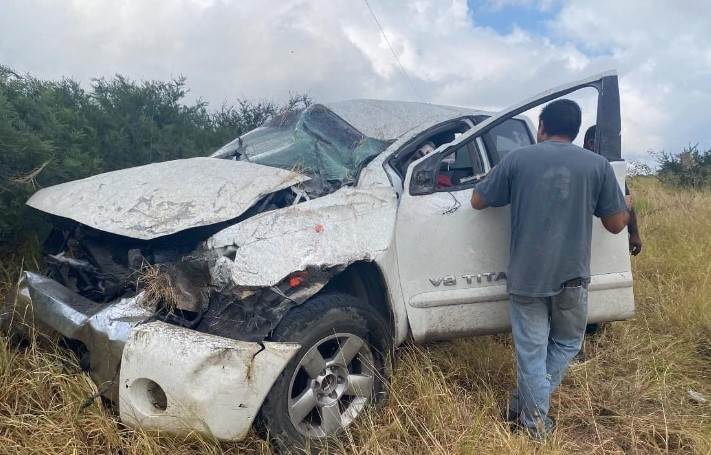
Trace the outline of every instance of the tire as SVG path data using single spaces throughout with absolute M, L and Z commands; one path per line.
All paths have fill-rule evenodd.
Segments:
M 369 405 L 384 402 L 387 385 L 387 363 L 392 344 L 392 338 L 386 321 L 376 309 L 350 295 L 339 293 L 327 293 L 315 297 L 288 312 L 270 337 L 270 341 L 298 342 L 301 348 L 277 379 L 262 406 L 257 426 L 281 453 L 302 452 L 324 448 L 332 438 L 336 437 Z

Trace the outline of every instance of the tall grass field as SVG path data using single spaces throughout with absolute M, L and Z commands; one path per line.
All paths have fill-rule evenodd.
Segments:
M 559 425 L 553 437 L 542 444 L 512 432 L 500 416 L 509 390 L 513 387 L 515 379 L 511 340 L 508 335 L 474 338 L 419 347 L 407 345 L 399 349 L 388 404 L 365 415 L 339 442 L 332 445 L 330 453 L 377 454 L 621 454 L 711 454 L 711 191 L 685 190 L 664 186 L 653 177 L 632 179 L 631 186 L 644 243 L 642 254 L 632 259 L 637 313 L 633 320 L 612 323 L 586 342 L 587 361 L 574 364 L 552 402 L 552 413 Z M 80 369 L 74 356 L 44 340 L 17 347 L 6 338 L 0 338 L 0 454 L 119 454 L 126 455 L 167 454 L 271 454 L 270 446 L 255 435 L 240 443 L 218 443 L 204 436 L 177 437 L 127 428 L 96 399 L 96 387 Z M 22 257 L 3 258 L 0 290 L 4 296 L 16 279 Z M 24 267 L 37 267 L 27 259 Z

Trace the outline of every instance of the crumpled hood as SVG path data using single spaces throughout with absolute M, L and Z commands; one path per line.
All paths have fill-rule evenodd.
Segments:
M 309 177 L 290 171 L 248 162 L 202 157 L 157 163 L 110 172 L 42 189 L 36 193 L 26 203 L 36 209 L 73 220 L 106 232 L 146 240 L 178 232 L 190 228 L 209 225 L 228 220 L 239 216 L 265 195 L 307 180 Z

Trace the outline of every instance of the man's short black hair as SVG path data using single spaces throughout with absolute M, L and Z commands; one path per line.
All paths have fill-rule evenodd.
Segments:
M 549 135 L 560 135 L 568 137 L 572 141 L 578 135 L 581 123 L 581 110 L 578 104 L 571 100 L 565 99 L 561 99 L 552 102 L 545 106 L 541 112 L 539 119 L 543 121 L 544 131 Z
M 596 132 L 596 125 L 591 125 L 586 131 L 584 138 L 584 143 L 583 141 L 584 146 L 588 144 L 590 141 L 594 141 Z

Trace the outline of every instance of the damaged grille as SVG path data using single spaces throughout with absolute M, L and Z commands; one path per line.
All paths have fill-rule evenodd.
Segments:
M 196 228 L 151 240 L 139 240 L 104 232 L 70 220 L 55 218 L 54 227 L 44 246 L 49 277 L 82 296 L 98 304 L 109 305 L 120 299 L 143 293 L 141 300 L 145 306 L 155 308 L 155 318 L 173 324 L 212 334 L 248 341 L 264 340 L 291 307 L 302 302 L 322 287 L 327 280 L 327 275 L 317 270 L 301 274 L 298 287 L 290 285 L 289 279 L 270 287 L 255 288 L 237 287 L 227 283 L 215 283 L 210 271 L 219 256 L 235 254 L 227 249 L 217 251 L 203 248 L 202 242 L 216 232 L 255 214 L 287 206 L 294 202 L 295 194 L 288 189 L 266 197 L 238 219 L 214 225 Z
M 49 277 L 89 299 L 99 303 L 107 302 L 136 289 L 131 278 L 135 270 L 141 267 L 142 256 L 140 249 L 121 244 L 121 242 L 107 242 L 103 234 L 81 225 L 76 225 L 69 229 L 55 228 L 45 244 L 46 259 Z

